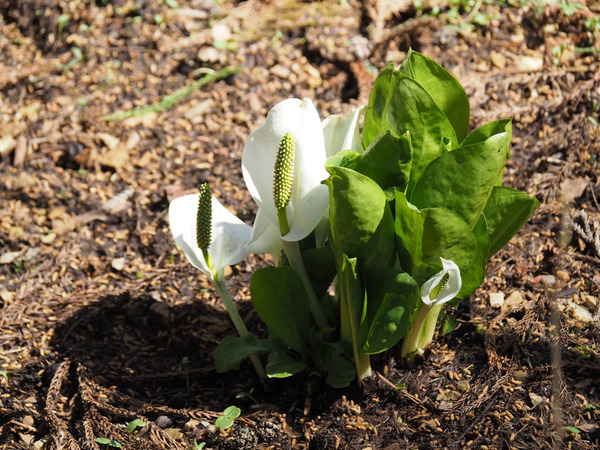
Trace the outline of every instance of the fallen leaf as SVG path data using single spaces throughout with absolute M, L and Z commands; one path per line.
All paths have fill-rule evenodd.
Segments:
M 547 401 L 547 398 L 539 395 L 532 392 L 530 392 L 529 395 L 529 397 L 534 407 L 542 403 Z
M 512 309 L 518 310 L 523 308 L 527 303 L 519 291 L 515 291 L 510 294 L 508 298 L 505 299 L 504 303 L 501 308 L 501 310 L 504 314 Z
M 8 252 L 0 255 L 0 264 L 8 264 L 18 260 L 23 261 L 27 261 L 31 259 L 36 256 L 39 252 L 39 248 L 33 248 L 29 247 L 20 251 L 12 252 Z
M 540 70 L 543 66 L 543 57 L 520 56 L 516 62 L 517 66 L 521 71 L 526 72 L 531 72 Z
M 102 209 L 107 212 L 111 214 L 116 214 L 122 211 L 132 204 L 128 201 L 135 191 L 131 187 L 116 195 L 116 196 L 109 200 L 103 205 Z
M 107 133 L 98 133 L 97 135 L 109 149 L 113 149 L 117 147 L 120 143 L 119 139 Z
M 12 136 L 8 135 L 1 138 L 0 139 L 0 157 L 9 153 L 16 147 L 17 143 L 17 142 Z
M 126 147 L 121 146 L 114 148 L 110 149 L 98 157 L 98 161 L 101 165 L 106 166 L 112 167 L 116 169 L 120 169 L 128 162 L 129 158 L 129 153 Z
M 126 262 L 125 258 L 115 258 L 111 261 L 111 265 L 115 270 L 122 271 L 125 266 L 125 262 Z
M 492 64 L 498 68 L 503 69 L 506 67 L 507 60 L 505 56 L 502 53 L 498 52 L 492 51 L 490 55 L 490 57 Z
M 560 183 L 560 189 L 562 194 L 562 198 L 563 202 L 567 203 L 571 203 L 575 199 L 581 196 L 585 190 L 589 183 L 589 177 L 578 177 L 576 178 L 568 178 Z

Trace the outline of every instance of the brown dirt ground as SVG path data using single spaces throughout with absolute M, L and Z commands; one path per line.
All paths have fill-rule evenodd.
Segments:
M 0 0 L 0 370 L 0 449 L 100 449 L 97 437 L 112 438 L 128 449 L 191 449 L 195 440 L 215 449 L 290 448 L 330 449 L 551 448 L 598 448 L 600 441 L 600 344 L 598 302 L 600 288 L 599 161 L 600 155 L 600 61 L 597 44 L 584 23 L 600 13 L 596 1 L 570 14 L 541 0 L 522 7 L 479 3 L 480 11 L 495 17 L 473 31 L 451 29 L 439 20 L 415 13 L 410 2 L 367 1 L 246 1 L 177 0 L 178 9 L 167 2 L 68 0 Z M 234 332 L 207 281 L 192 269 L 175 247 L 165 221 L 169 200 L 208 181 L 218 197 L 250 224 L 256 209 L 242 182 L 239 159 L 246 138 L 275 103 L 290 97 L 311 97 L 323 116 L 348 113 L 350 107 L 365 101 L 374 72 L 390 60 L 399 65 L 410 46 L 438 60 L 461 80 L 471 98 L 473 127 L 503 116 L 514 118 L 513 156 L 506 169 L 506 183 L 538 197 L 543 203 L 526 226 L 489 264 L 486 283 L 454 311 L 459 325 L 452 333 L 438 337 L 419 365 L 406 369 L 394 350 L 373 359 L 376 375 L 360 389 L 328 390 L 311 377 L 271 382 L 265 391 L 247 363 L 238 373 L 216 374 L 212 354 L 219 339 Z M 168 110 L 117 121 L 103 121 L 105 114 L 153 104 L 204 75 L 202 68 L 218 70 L 228 66 L 242 68 L 239 73 L 199 88 Z M 246 322 L 260 336 L 266 332 L 251 309 L 247 286 L 252 269 L 269 262 L 253 257 L 232 269 L 229 281 Z M 236 404 L 243 414 L 226 432 L 215 429 L 214 420 L 225 407 Z M 149 426 L 130 434 L 123 425 L 141 417 Z M 502 308 L 489 305 L 499 294 L 505 300 Z

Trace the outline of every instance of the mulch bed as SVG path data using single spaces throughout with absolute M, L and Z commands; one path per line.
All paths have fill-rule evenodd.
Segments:
M 193 449 L 195 441 L 214 449 L 293 448 L 325 449 L 556 448 L 597 449 L 600 443 L 600 225 L 599 221 L 600 87 L 599 46 L 585 22 L 600 13 L 592 0 L 569 16 L 557 6 L 534 2 L 526 7 L 479 5 L 490 21 L 474 27 L 447 27 L 447 15 L 436 18 L 416 12 L 411 2 L 365 1 L 282 2 L 185 0 L 174 2 L 0 0 L 0 371 L 0 449 L 102 449 L 97 438 L 111 438 L 127 449 Z M 364 103 L 377 70 L 388 61 L 400 64 L 409 46 L 437 60 L 459 78 L 471 100 L 473 128 L 497 118 L 513 117 L 512 157 L 505 172 L 505 183 L 537 197 L 543 203 L 517 236 L 489 262 L 486 281 L 472 297 L 450 312 L 459 320 L 456 330 L 438 337 L 417 366 L 406 368 L 394 350 L 374 358 L 375 375 L 362 386 L 332 391 L 311 375 L 261 384 L 247 363 L 237 372 L 216 374 L 212 354 L 220 339 L 235 332 L 207 280 L 187 263 L 170 236 L 167 220 L 168 201 L 208 182 L 216 196 L 249 224 L 257 211 L 242 181 L 240 159 L 245 140 L 274 104 L 288 97 L 311 97 L 322 115 L 347 114 L 351 107 Z M 231 269 L 228 281 L 242 315 L 253 332 L 264 337 L 266 331 L 251 307 L 248 284 L 252 271 L 271 262 L 254 256 Z M 110 113 L 152 107 L 200 78 L 228 67 L 241 69 L 237 73 L 205 84 L 161 110 L 120 120 L 103 120 Z M 241 408 L 242 414 L 228 430 L 217 430 L 213 421 L 231 404 Z M 141 418 L 148 426 L 129 433 L 124 424 Z

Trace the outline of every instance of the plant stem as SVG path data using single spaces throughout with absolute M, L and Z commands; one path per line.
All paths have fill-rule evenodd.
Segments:
M 278 209 L 277 214 L 278 214 L 278 218 L 280 230 L 281 235 L 284 236 L 289 233 L 290 229 L 288 220 L 287 215 L 287 210 L 285 206 L 283 207 Z
M 328 328 L 328 323 L 325 314 L 317 297 L 305 267 L 300 251 L 299 247 L 297 242 L 289 242 L 282 239 L 283 247 L 291 266 L 294 268 L 300 277 L 307 293 L 311 312 L 320 330 Z
M 430 310 L 425 319 L 422 330 L 420 334 L 418 346 L 419 346 L 419 349 L 424 349 L 428 347 L 432 340 L 434 335 L 438 317 L 443 305 L 441 304 L 432 306 Z
M 420 302 L 414 323 L 409 329 L 403 341 L 401 352 L 401 357 L 408 357 L 408 364 L 411 365 L 414 363 L 414 359 L 417 355 L 422 353 L 422 350 L 419 345 L 424 323 L 432 307 Z
M 370 362 L 370 356 L 361 351 L 357 342 L 358 329 L 358 324 L 354 323 L 351 316 L 351 310 L 348 306 L 349 302 L 347 291 L 347 288 L 340 283 L 340 339 L 343 341 L 350 342 L 352 345 L 353 354 L 357 377 L 358 382 L 361 383 L 372 374 Z
M 220 296 L 240 337 L 243 337 L 249 334 L 249 333 L 232 299 L 227 288 L 224 280 L 219 280 L 215 277 L 214 285 Z M 265 379 L 266 377 L 261 361 L 256 354 L 251 354 L 250 357 L 252 363 L 258 375 L 261 379 Z

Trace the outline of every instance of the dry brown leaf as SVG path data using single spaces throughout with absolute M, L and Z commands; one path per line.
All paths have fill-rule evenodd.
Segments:
M 98 158 L 98 162 L 102 165 L 112 167 L 116 169 L 120 169 L 128 162 L 129 158 L 129 152 L 125 146 L 118 146 L 118 147 L 110 149 L 102 154 Z
M 575 199 L 581 196 L 585 190 L 589 183 L 589 177 L 578 177 L 576 178 L 568 178 L 560 183 L 560 189 L 562 193 L 562 198 L 564 203 L 571 203 Z
M 0 139 L 0 156 L 3 156 L 8 154 L 9 153 L 16 147 L 17 143 L 16 139 L 15 139 L 10 135 L 8 135 L 1 138 Z

